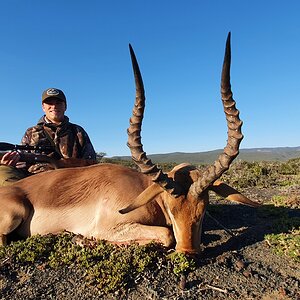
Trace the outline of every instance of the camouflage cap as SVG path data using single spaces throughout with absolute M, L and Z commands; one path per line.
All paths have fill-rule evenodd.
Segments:
M 65 102 L 66 104 L 66 98 L 64 93 L 60 89 L 54 88 L 47 88 L 42 94 L 42 102 L 49 98 L 56 98 L 60 100 Z

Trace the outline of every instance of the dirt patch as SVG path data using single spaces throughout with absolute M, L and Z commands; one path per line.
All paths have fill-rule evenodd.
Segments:
M 0 260 L 0 299 L 134 299 L 230 299 L 300 299 L 300 264 L 287 257 L 274 254 L 270 245 L 264 239 L 266 234 L 281 232 L 274 224 L 282 210 L 278 209 L 269 213 L 261 209 L 256 209 L 212 199 L 204 223 L 203 240 L 203 250 L 201 254 L 196 260 L 197 265 L 195 270 L 186 275 L 176 276 L 170 267 L 158 265 L 152 272 L 148 270 L 137 277 L 126 290 L 120 290 L 104 296 L 94 287 L 86 284 L 83 278 L 83 271 L 73 266 L 54 269 L 46 267 L 41 263 L 26 264 L 21 266 L 8 260 Z M 248 195 L 263 202 L 268 201 L 274 195 L 279 193 L 274 189 L 253 189 L 245 191 Z M 300 211 L 296 208 L 287 208 L 284 212 L 291 217 L 300 217 Z M 294 188 L 293 193 L 298 192 Z

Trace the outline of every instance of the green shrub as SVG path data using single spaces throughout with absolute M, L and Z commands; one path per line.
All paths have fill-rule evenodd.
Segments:
M 300 262 L 300 229 L 294 229 L 288 233 L 274 234 L 270 234 L 265 236 L 265 239 L 272 248 L 274 252 L 278 255 L 283 255 L 287 256 L 291 258 L 296 262 Z
M 58 235 L 54 235 L 50 234 L 45 236 L 35 235 L 23 241 L 13 242 L 9 245 L 5 247 L 0 247 L 0 259 L 8 258 L 16 263 L 23 264 L 41 263 L 51 268 L 57 268 L 74 265 L 83 271 L 87 284 L 92 284 L 97 286 L 100 293 L 104 294 L 128 287 L 138 275 L 148 270 L 152 270 L 161 266 L 170 267 L 170 271 L 177 275 L 184 273 L 185 274 L 195 269 L 195 263 L 183 254 L 179 254 L 169 255 L 167 250 L 158 244 L 152 243 L 142 246 L 136 244 L 132 244 L 125 246 L 118 246 L 99 240 L 86 238 L 68 232 L 64 232 Z
M 172 252 L 168 257 L 171 261 L 173 265 L 173 270 L 174 274 L 178 276 L 184 274 L 186 274 L 194 270 L 195 270 L 195 262 L 193 258 L 187 256 L 183 253 L 177 252 Z

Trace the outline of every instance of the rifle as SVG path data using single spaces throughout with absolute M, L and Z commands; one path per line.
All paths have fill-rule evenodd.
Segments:
M 96 161 L 88 159 L 75 158 L 59 159 L 55 159 L 44 154 L 38 152 L 46 152 L 50 153 L 56 150 L 53 146 L 32 146 L 27 144 L 25 145 L 20 145 L 3 142 L 0 142 L 0 159 L 2 156 L 1 151 L 18 151 L 20 155 L 20 160 L 31 164 L 39 162 L 42 163 L 48 163 L 53 166 L 54 169 L 60 168 L 73 167 L 86 166 L 97 163 Z M 34 151 L 35 153 L 20 152 L 22 151 Z
M 0 151 L 18 151 L 18 152 L 20 156 L 20 161 L 28 162 L 29 163 L 44 162 L 49 163 L 55 167 L 56 169 L 56 163 L 54 159 L 44 154 L 41 154 L 41 152 L 47 152 L 49 153 L 56 150 L 53 146 L 32 146 L 27 144 L 25 145 L 21 145 L 13 144 L 5 142 L 0 142 Z M 29 152 L 29 153 L 22 151 L 34 151 L 34 153 Z M 0 156 L 1 157 L 2 157 L 4 153 L 3 152 Z

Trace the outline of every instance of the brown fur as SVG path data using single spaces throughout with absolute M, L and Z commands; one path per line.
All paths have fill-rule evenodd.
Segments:
M 199 252 L 201 223 L 208 200 L 208 193 L 204 193 L 200 199 L 195 199 L 190 196 L 175 198 L 154 183 L 146 176 L 132 169 L 113 164 L 99 164 L 87 167 L 60 169 L 41 173 L 21 180 L 9 186 L 0 188 L 0 205 L 1 209 L 0 228 L 0 243 L 5 244 L 6 236 L 13 232 L 25 237 L 37 234 L 57 233 L 63 230 L 71 231 L 89 237 L 93 236 L 102 239 L 117 243 L 126 243 L 134 241 L 143 244 L 154 240 L 163 244 L 168 247 L 176 245 L 177 250 L 191 252 Z M 183 164 L 176 167 L 168 174 L 175 179 L 186 190 L 200 174 L 198 170 L 188 164 Z M 131 206 L 143 191 L 146 199 L 142 197 L 143 203 L 139 204 L 122 214 L 118 211 Z

